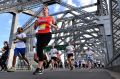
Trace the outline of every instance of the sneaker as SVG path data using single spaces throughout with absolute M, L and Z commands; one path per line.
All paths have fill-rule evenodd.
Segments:
M 15 67 L 11 67 L 11 68 L 6 71 L 8 72 L 14 72 L 16 70 Z
M 53 66 L 50 70 L 54 70 Z
M 4 69 L 2 67 L 0 71 L 3 71 Z
M 4 71 L 8 71 L 8 68 L 5 68 Z
M 70 70 L 74 70 L 72 69 L 74 68 L 71 64 L 70 69 Z
M 44 73 L 43 72 L 42 69 L 38 68 L 33 72 L 33 75 L 40 74 Z
M 28 67 L 28 70 L 31 70 L 32 68 L 30 64 Z

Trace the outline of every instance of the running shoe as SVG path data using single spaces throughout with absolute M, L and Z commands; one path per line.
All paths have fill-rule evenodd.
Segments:
M 72 64 L 70 67 L 70 70 L 73 70 L 74 68 L 74 66 Z
M 42 69 L 38 68 L 33 72 L 33 75 L 42 74 L 43 74 L 43 73 Z
M 11 67 L 11 68 L 6 71 L 8 72 L 14 72 L 16 70 L 15 67 Z
M 2 67 L 0 71 L 3 71 L 4 69 Z
M 28 67 L 28 70 L 31 70 L 32 68 L 32 66 L 30 64 Z

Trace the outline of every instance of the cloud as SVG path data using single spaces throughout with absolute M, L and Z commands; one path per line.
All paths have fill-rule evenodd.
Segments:
M 80 2 L 81 6 L 87 5 L 91 3 L 91 0 L 81 0 Z
M 92 2 L 97 2 L 97 0 L 92 0 Z
M 77 5 L 72 1 L 74 0 L 63 0 L 63 2 L 64 2 L 71 5 L 75 7 L 77 7 Z M 60 10 L 61 6 L 62 5 L 55 4 L 54 7 L 55 5 L 54 10 L 54 12 L 56 12 Z M 64 7 L 63 9 L 68 10 L 68 9 Z
M 8 24 L 12 24 L 12 19 L 9 19 Z
M 76 7 L 77 7 L 75 3 L 74 4 L 72 0 L 67 0 L 67 3 Z
M 88 12 L 92 12 L 97 10 L 97 7 L 95 6 L 88 8 L 83 9 Z
M 75 4 L 74 0 L 63 0 L 63 2 L 64 2 L 75 7 L 77 7 L 76 2 Z M 65 10 L 70 10 L 66 7 L 62 8 Z
M 63 0 L 63 2 L 66 2 L 68 0 Z
M 59 11 L 60 7 L 61 6 L 57 4 L 53 5 L 55 6 L 54 11 L 55 12 Z
M 2 13 L 4 14 L 0 14 L 0 17 L 9 17 L 11 15 L 8 13 Z
M 54 12 L 62 11 L 67 10 L 69 9 L 67 7 L 56 4 L 54 6 Z M 61 2 L 64 2 L 71 5 L 76 6 L 76 4 L 74 4 L 72 0 L 64 0 Z M 57 18 L 59 18 L 63 15 L 57 15 Z
M 22 26 L 18 21 L 17 27 L 22 27 Z

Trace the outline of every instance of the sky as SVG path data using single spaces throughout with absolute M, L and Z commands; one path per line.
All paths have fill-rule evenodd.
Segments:
M 5 41 L 9 41 L 10 32 L 11 28 L 12 20 L 12 15 L 8 13 L 3 13 L 1 14 L 0 15 L 0 29 L 1 27 L 0 32 L 0 50 L 3 46 L 3 42 Z M 85 6 L 83 5 L 88 5 L 88 4 L 96 2 L 98 0 L 62 0 L 62 1 L 67 3 L 76 7 Z M 24 25 L 24 23 L 31 17 L 27 15 L 22 13 L 17 14 L 18 16 L 18 27 Z M 61 11 L 66 10 L 68 9 L 57 4 L 56 4 L 54 5 L 49 6 L 50 14 Z M 97 8 L 94 7 L 90 9 L 86 9 L 89 11 L 95 10 Z

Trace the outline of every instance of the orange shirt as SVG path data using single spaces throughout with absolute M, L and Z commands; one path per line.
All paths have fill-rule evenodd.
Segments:
M 33 27 L 37 27 L 38 31 L 37 33 L 49 33 L 51 29 L 50 30 L 51 26 L 50 28 L 50 24 L 52 21 L 52 17 L 50 16 L 46 17 L 39 17 L 37 21 L 37 25 L 39 26 L 35 26 Z

